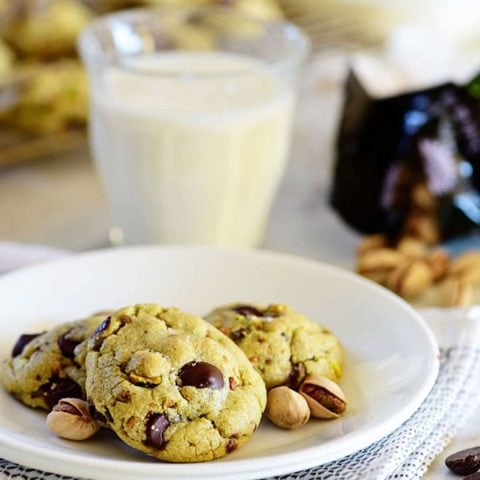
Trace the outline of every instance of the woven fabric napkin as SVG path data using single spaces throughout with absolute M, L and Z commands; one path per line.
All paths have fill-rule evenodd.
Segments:
M 391 434 L 368 447 L 356 453 L 322 466 L 275 478 L 283 480 L 295 480 L 299 479 L 314 480 L 414 480 L 421 479 L 434 459 L 446 446 L 456 434 L 471 414 L 480 404 L 480 377 L 477 372 L 480 371 L 480 305 L 469 309 L 428 309 L 421 312 L 434 332 L 439 343 L 441 351 L 441 361 L 439 374 L 436 383 L 427 398 L 411 418 Z M 0 479 L 31 480 L 71 480 L 72 478 L 36 470 L 0 459 Z

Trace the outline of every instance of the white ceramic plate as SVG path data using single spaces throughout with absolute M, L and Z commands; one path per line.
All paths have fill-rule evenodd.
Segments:
M 155 302 L 170 306 L 178 306 L 189 312 L 203 314 L 219 304 L 235 301 L 264 303 L 284 302 L 332 328 L 345 346 L 347 360 L 342 386 L 349 401 L 349 411 L 343 418 L 332 421 L 313 420 L 300 430 L 286 431 L 276 428 L 264 419 L 260 428 L 245 447 L 221 460 L 200 464 L 174 464 L 162 463 L 127 448 L 108 431 L 88 441 L 76 443 L 58 439 L 46 430 L 44 413 L 26 408 L 0 389 L 0 456 L 15 462 L 48 471 L 80 477 L 105 480 L 204 478 L 209 479 L 230 478 L 233 472 L 237 480 L 268 477 L 322 464 L 359 450 L 391 432 L 409 417 L 425 398 L 432 386 L 438 371 L 437 348 L 434 338 L 422 320 L 409 306 L 391 293 L 350 273 L 308 260 L 264 252 L 231 251 L 194 247 L 144 247 L 94 252 L 15 272 L 0 278 L 1 332 L 0 340 L 1 356 L 7 355 L 19 334 L 38 331 L 59 322 L 79 318 L 97 310 L 144 302 Z

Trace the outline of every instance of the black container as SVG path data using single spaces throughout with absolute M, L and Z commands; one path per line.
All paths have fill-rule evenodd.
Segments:
M 377 99 L 370 96 L 354 73 L 350 72 L 347 79 L 345 102 L 336 144 L 336 159 L 331 197 L 331 204 L 345 221 L 355 229 L 366 234 L 383 232 L 393 236 L 401 233 L 410 215 L 423 207 L 415 203 L 413 191 L 420 186 L 426 187 L 435 200 L 435 207 L 430 212 L 438 226 L 442 239 L 465 233 L 480 225 L 480 77 L 475 78 L 466 87 L 448 83 L 423 90 Z

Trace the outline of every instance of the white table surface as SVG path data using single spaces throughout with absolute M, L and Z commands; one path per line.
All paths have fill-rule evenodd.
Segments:
M 354 267 L 355 249 L 360 237 L 343 223 L 328 206 L 332 161 L 332 146 L 341 100 L 341 90 L 338 82 L 344 71 L 344 64 L 338 61 L 338 55 L 326 55 L 311 63 L 306 73 L 299 105 L 291 159 L 271 215 L 264 248 L 310 257 L 350 269 Z M 86 149 L 81 149 L 65 157 L 52 158 L 41 162 L 0 169 L 0 240 L 5 240 L 44 244 L 79 251 L 108 246 L 109 210 Z M 441 480 L 460 478 L 449 474 L 442 462 L 448 453 L 480 443 L 480 409 L 447 450 L 436 461 L 424 479 Z

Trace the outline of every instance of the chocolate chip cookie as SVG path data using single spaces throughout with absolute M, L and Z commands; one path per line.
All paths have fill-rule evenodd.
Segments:
M 174 462 L 195 462 L 211 460 L 232 452 L 245 443 L 259 425 L 266 402 L 266 392 L 264 383 L 243 353 L 232 341 L 202 319 L 176 309 L 150 304 L 127 307 L 118 311 L 103 322 L 89 341 L 89 351 L 86 362 L 87 374 L 86 390 L 88 399 L 95 409 L 97 418 L 101 418 L 128 445 L 162 460 Z
M 285 305 L 272 304 L 267 307 L 243 304 L 234 304 L 219 307 L 207 315 L 206 319 L 228 336 L 239 346 L 262 377 L 268 389 L 280 385 L 288 385 L 296 389 L 307 375 L 324 376 L 336 382 L 342 374 L 343 350 L 337 338 L 324 326 L 309 319 Z
M 85 361 L 87 346 L 86 340 L 106 317 L 103 313 L 89 318 L 62 324 L 46 332 L 34 334 L 25 334 L 20 336 L 12 350 L 10 358 L 0 364 L 0 379 L 6 389 L 22 402 L 29 406 L 51 410 L 60 399 L 66 397 L 84 397 L 85 375 Z

